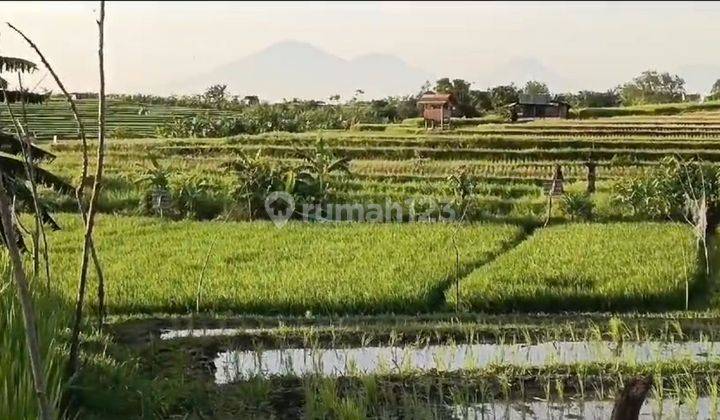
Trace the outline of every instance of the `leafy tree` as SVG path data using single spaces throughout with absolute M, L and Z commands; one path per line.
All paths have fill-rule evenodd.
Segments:
M 442 78 L 436 81 L 435 91 L 439 93 L 452 93 L 457 102 L 458 114 L 465 117 L 473 117 L 478 115 L 478 112 L 473 104 L 475 97 L 470 88 L 472 84 L 462 79 L 453 79 L 452 81 L 448 78 Z
M 502 85 L 494 87 L 490 89 L 489 93 L 491 104 L 493 109 L 497 110 L 508 104 L 518 101 L 519 97 L 520 91 L 513 83 L 509 85 Z
M 545 83 L 537 81 L 528 81 L 525 85 L 523 89 L 523 93 L 527 95 L 537 96 L 542 95 L 549 95 L 550 93 L 548 86 Z
M 563 100 L 575 107 L 581 108 L 596 107 L 616 107 L 620 105 L 620 96 L 617 89 L 611 89 L 604 92 L 583 90 L 573 94 L 558 95 L 557 99 Z
M 720 79 L 716 80 L 711 89 L 710 94 L 708 97 L 709 100 L 720 100 Z
M 211 86 L 207 89 L 203 95 L 204 100 L 211 105 L 216 108 L 220 109 L 225 102 L 227 102 L 227 85 L 223 84 L 216 84 Z
M 620 94 L 624 105 L 652 104 L 676 102 L 681 101 L 685 92 L 685 81 L 677 75 L 673 75 L 667 72 L 661 73 L 649 70 L 642 73 L 631 81 L 625 84 L 621 87 Z
M 471 90 L 470 93 L 471 101 L 471 105 L 479 112 L 483 112 L 492 109 L 492 103 L 491 99 L 490 92 L 486 91 L 475 90 Z

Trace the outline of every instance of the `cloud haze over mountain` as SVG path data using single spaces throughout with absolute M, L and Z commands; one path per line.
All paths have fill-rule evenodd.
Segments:
M 426 78 L 445 77 L 468 79 L 477 90 L 494 84 L 542 79 L 556 92 L 610 89 L 649 69 L 675 72 L 686 79 L 689 91 L 707 92 L 715 79 L 720 78 L 720 30 L 720 3 L 716 2 L 431 2 L 111 2 L 107 2 L 106 59 L 109 92 L 200 92 L 211 83 L 227 83 L 235 94 L 256 94 L 267 99 L 299 97 L 325 98 L 335 92 L 346 98 L 357 88 L 367 91 L 366 98 L 415 92 Z M 3 2 L 2 18 L 22 28 L 42 49 L 71 91 L 97 89 L 96 2 Z M 0 54 L 35 59 L 35 54 L 11 30 L 0 28 Z M 52 80 L 41 70 L 27 84 L 56 89 Z
M 284 98 L 321 99 L 337 94 L 346 99 L 352 97 L 358 88 L 365 92 L 364 97 L 372 98 L 390 95 L 403 95 L 417 91 L 425 81 L 434 79 L 434 75 L 408 65 L 400 58 L 385 54 L 370 54 L 347 60 L 331 54 L 309 44 L 295 41 L 285 41 L 273 45 L 263 50 L 196 76 L 180 81 L 171 83 L 158 89 L 159 93 L 196 93 L 215 83 L 227 84 L 230 91 L 241 95 L 252 94 L 270 100 L 279 100 Z

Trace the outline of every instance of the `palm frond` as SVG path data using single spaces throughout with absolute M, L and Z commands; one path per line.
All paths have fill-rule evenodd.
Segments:
M 22 145 L 21 140 L 14 135 L 2 132 L 0 132 L 0 152 L 13 155 L 21 155 L 22 151 Z M 30 154 L 33 161 L 38 161 L 42 160 L 49 161 L 53 160 L 57 156 L 34 145 L 30 145 Z
M 20 182 L 16 179 L 5 177 L 5 184 L 10 194 L 27 209 L 32 212 L 34 212 L 34 204 L 31 191 L 24 182 Z M 42 223 L 48 226 L 55 231 L 60 230 L 60 226 L 58 224 L 50 214 L 51 209 L 42 202 L 38 202 L 39 209 Z
M 22 234 L 17 226 L 18 225 L 13 225 L 15 230 L 16 244 L 21 252 L 28 251 L 24 241 Z M 7 243 L 6 235 L 5 234 L 4 227 L 0 223 L 0 239 L 4 245 Z
M 14 103 L 22 101 L 29 104 L 40 104 L 44 102 L 50 98 L 50 93 L 44 93 L 46 94 L 24 91 L 11 90 L 7 91 L 3 90 L 4 91 L 0 91 L 0 101 L 6 101 L 9 103 Z
M 74 192 L 74 188 L 59 177 L 39 167 L 35 166 L 33 170 L 35 177 L 35 182 L 43 185 L 65 195 L 72 195 Z M 11 156 L 0 155 L 0 171 L 7 176 L 27 180 L 27 175 L 25 171 L 24 162 Z
M 24 59 L 13 57 L 8 57 L 0 56 L 0 72 L 19 72 L 26 73 L 35 71 L 37 68 L 36 64 L 30 61 Z
M 337 159 L 331 163 L 328 167 L 328 172 L 338 171 L 345 172 L 349 171 L 348 167 L 349 161 L 350 163 L 350 158 L 346 157 L 342 157 L 342 158 Z

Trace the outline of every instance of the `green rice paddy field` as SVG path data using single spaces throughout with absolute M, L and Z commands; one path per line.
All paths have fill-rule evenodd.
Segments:
M 689 302 L 689 291 L 697 289 L 696 253 L 689 229 L 681 225 L 642 223 L 614 200 L 614 186 L 630 176 L 644 172 L 668 155 L 699 156 L 706 160 L 720 159 L 720 112 L 713 107 L 688 108 L 674 115 L 640 115 L 513 124 L 458 125 L 454 130 L 424 131 L 413 121 L 401 124 L 309 133 L 271 133 L 212 139 L 110 139 L 105 182 L 100 201 L 101 219 L 98 241 L 109 278 L 108 307 L 119 312 L 191 312 L 199 304 L 202 309 L 265 313 L 357 313 L 442 311 L 459 309 L 497 312 L 551 310 L 683 309 Z M 448 178 L 462 170 L 478 178 L 473 186 L 471 226 L 310 225 L 294 224 L 279 230 L 269 223 L 168 221 L 156 218 L 138 218 L 144 190 L 138 182 L 153 157 L 167 169 L 171 184 L 196 187 L 201 194 L 202 219 L 232 220 L 234 175 L 223 166 L 241 154 L 260 153 L 278 162 L 297 163 L 304 152 L 312 151 L 320 138 L 336 156 L 350 157 L 350 173 L 337 179 L 334 199 L 343 203 L 372 203 L 413 199 L 452 202 L 454 193 Z M 594 223 L 536 229 L 547 217 L 547 190 L 555 165 L 562 165 L 566 191 L 585 191 L 589 160 L 597 164 L 597 191 L 592 194 Z M 81 169 L 81 146 L 76 139 L 40 143 L 57 156 L 44 166 L 75 184 Z M 59 273 L 70 272 L 77 257 L 79 224 L 69 215 L 62 218 L 65 229 L 54 235 L 59 255 L 53 258 Z M 111 103 L 110 116 L 129 126 L 148 115 L 130 115 L 132 106 Z M 73 200 L 44 191 L 46 197 L 57 211 L 75 211 Z M 157 106 L 149 108 L 150 116 L 181 115 L 185 110 Z M 553 225 L 571 221 L 557 204 L 552 209 Z M 61 115 L 60 104 L 51 101 L 41 115 Z M 62 291 L 69 299 L 76 293 L 69 283 Z M 88 113 L 95 101 L 80 101 Z M 459 244 L 457 264 L 454 243 Z
M 267 222 L 171 222 L 148 218 L 101 216 L 96 236 L 107 282 L 107 305 L 112 313 L 186 313 L 194 311 L 198 302 L 202 311 L 271 314 L 411 313 L 455 310 L 459 295 L 461 308 L 488 312 L 594 310 L 663 310 L 684 309 L 686 286 L 691 293 L 701 290 L 694 235 L 685 225 L 653 223 L 577 224 L 536 230 L 528 239 L 520 228 L 501 224 L 470 224 L 459 227 L 449 223 L 367 224 L 305 224 L 292 222 L 281 228 Z M 72 278 L 80 255 L 82 227 L 77 217 L 68 214 L 60 219 L 64 229 L 51 235 L 52 260 L 59 292 L 71 301 L 76 294 Z
M 106 307 L 110 317 L 102 333 L 95 328 L 98 280 L 90 269 L 84 356 L 86 367 L 80 378 L 80 418 L 313 418 L 352 419 L 375 418 L 469 419 L 497 401 L 514 407 L 547 402 L 549 418 L 584 418 L 580 414 L 557 415 L 557 409 L 583 402 L 609 401 L 636 375 L 652 376 L 651 405 L 671 400 L 682 414 L 654 418 L 713 418 L 720 404 L 720 352 L 716 346 L 718 311 L 715 240 L 711 241 L 709 277 L 690 225 L 637 217 L 615 200 L 615 186 L 673 154 L 720 162 L 720 110 L 684 107 L 667 116 L 654 109 L 625 116 L 510 124 L 459 125 L 450 131 L 423 131 L 415 121 L 383 126 L 358 126 L 351 130 L 302 133 L 279 133 L 212 139 L 156 139 L 153 128 L 164 118 L 192 110 L 150 108 L 149 118 L 137 114 L 135 105 L 111 105 L 111 126 L 129 127 L 139 138 L 111 139 L 95 237 L 106 280 Z M 471 196 L 475 213 L 461 222 L 421 223 L 305 223 L 293 220 L 280 228 L 268 221 L 247 221 L 232 214 L 234 178 L 223 166 L 240 155 L 259 152 L 276 163 L 295 163 L 322 138 L 336 156 L 350 157 L 349 174 L 332 176 L 335 200 L 344 203 L 371 203 L 412 198 L 451 202 L 455 193 L 449 178 L 462 172 L 477 177 Z M 67 315 L 76 296 L 82 229 L 73 200 L 42 190 L 62 229 L 48 234 L 52 275 L 48 303 L 58 315 L 41 320 L 46 338 L 62 342 Z M 196 213 L 181 220 L 142 216 L 142 177 L 152 157 L 168 170 L 169 182 L 201 196 Z M 65 133 L 56 144 L 41 134 L 39 143 L 57 157 L 41 165 L 76 185 L 81 169 L 81 149 L 70 119 L 39 109 L 37 132 L 49 129 Z M 597 164 L 597 191 L 590 196 L 595 208 L 589 221 L 578 221 L 556 204 L 545 227 L 548 198 L 545 193 L 556 164 L 562 166 L 566 192 L 585 192 L 588 160 Z M 357 360 L 346 359 L 341 374 L 311 373 L 343 354 L 360 354 Z M 0 389 L 30 389 L 27 370 L 18 369 Z M 250 377 L 217 378 L 246 368 L 254 360 L 265 365 Z M 273 360 L 310 369 L 301 374 L 274 370 Z M 16 307 L 0 323 L 20 332 Z M 381 368 L 363 373 L 355 363 L 376 359 Z M 497 351 L 486 359 L 469 357 L 472 349 Z M 460 354 L 461 364 L 449 369 L 445 355 Z M 12 288 L 0 285 L 2 302 L 12 302 Z M 21 346 L 21 334 L 5 335 L 11 346 Z M 428 351 L 428 363 L 416 367 L 417 353 Z M 53 393 L 62 388 L 62 376 L 53 373 Z M 379 360 L 384 348 L 393 356 Z M 34 409 L 28 396 L 24 406 Z
M 152 155 L 169 170 L 169 176 L 178 184 L 186 183 L 201 184 L 208 211 L 200 218 L 215 218 L 232 206 L 231 192 L 235 178 L 222 166 L 243 154 L 260 154 L 278 162 L 297 162 L 302 155 L 313 150 L 318 139 L 324 140 L 335 155 L 350 158 L 350 173 L 337 183 L 335 200 L 349 203 L 371 203 L 385 200 L 428 199 L 447 202 L 454 198 L 448 178 L 462 171 L 477 178 L 473 186 L 474 220 L 539 223 L 545 220 L 547 209 L 546 192 L 556 164 L 561 165 L 567 191 L 583 192 L 587 186 L 587 161 L 597 164 L 597 189 L 594 195 L 596 221 L 624 220 L 629 210 L 613 204 L 613 187 L 627 177 L 645 171 L 667 156 L 699 157 L 707 161 L 720 161 L 720 112 L 711 106 L 697 111 L 668 115 L 636 115 L 604 118 L 507 124 L 462 125 L 452 130 L 427 132 L 414 122 L 376 126 L 367 131 L 362 125 L 350 130 L 298 133 L 280 132 L 212 139 L 166 139 L 148 138 L 157 119 L 136 133 L 143 138 L 111 140 L 108 146 L 106 181 L 100 205 L 102 212 L 136 216 L 143 193 L 137 182 Z M 45 167 L 77 183 L 81 164 L 80 143 L 69 138 L 54 144 L 45 139 L 39 142 L 58 156 Z M 131 115 L 132 105 L 113 104 L 110 108 L 111 121 L 115 118 L 118 124 L 132 126 L 135 120 L 148 116 Z M 47 194 L 58 211 L 75 211 L 73 201 Z M 150 115 L 181 115 L 192 111 L 168 107 L 150 107 Z M 63 124 L 72 138 L 72 120 L 63 116 Z M 562 220 L 568 217 L 555 205 L 552 216 Z M 55 113 L 37 110 L 44 117 Z M 61 108 L 55 103 L 43 106 Z M 92 100 L 85 107 L 90 112 Z

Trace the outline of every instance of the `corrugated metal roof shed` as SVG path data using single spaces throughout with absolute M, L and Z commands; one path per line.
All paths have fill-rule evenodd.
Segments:
M 418 100 L 418 104 L 422 105 L 427 104 L 440 105 L 448 103 L 455 104 L 455 97 L 451 94 L 446 94 L 426 93 Z

